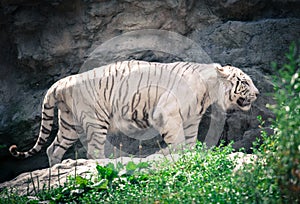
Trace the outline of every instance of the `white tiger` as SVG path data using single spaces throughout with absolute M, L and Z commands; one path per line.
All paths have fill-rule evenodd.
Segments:
M 246 111 L 250 109 L 251 103 L 255 101 L 259 92 L 253 83 L 250 77 L 239 69 L 231 66 L 222 66 L 218 64 L 201 64 L 186 62 L 179 62 L 166 64 L 140 61 L 123 61 L 101 67 L 79 74 L 64 78 L 55 83 L 46 93 L 42 107 L 42 118 L 39 136 L 34 147 L 25 152 L 18 152 L 16 144 L 10 147 L 11 154 L 16 157 L 25 158 L 36 154 L 48 139 L 53 123 L 55 105 L 58 109 L 59 128 L 56 138 L 48 148 L 47 153 L 50 166 L 60 162 L 66 150 L 82 136 L 86 136 L 88 156 L 93 155 L 94 150 L 98 150 L 99 158 L 104 158 L 104 149 L 107 133 L 117 133 L 121 132 L 127 135 L 141 140 L 154 135 L 153 131 L 159 133 L 167 144 L 177 145 L 184 144 L 195 144 L 200 121 L 202 116 L 210 105 L 215 102 L 224 110 L 237 107 Z

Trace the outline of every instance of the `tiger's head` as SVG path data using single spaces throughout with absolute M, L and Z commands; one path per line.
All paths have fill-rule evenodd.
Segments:
M 251 107 L 251 104 L 256 100 L 259 93 L 258 89 L 255 86 L 251 78 L 241 70 L 238 68 L 231 66 L 227 65 L 225 66 L 221 66 L 217 67 L 217 71 L 219 76 L 223 79 L 224 79 L 225 91 L 225 105 L 226 109 L 234 108 L 238 108 L 244 111 L 248 111 Z

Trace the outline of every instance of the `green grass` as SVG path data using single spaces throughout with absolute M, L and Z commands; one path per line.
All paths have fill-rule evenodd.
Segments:
M 78 176 L 74 178 L 70 178 L 68 183 L 59 188 L 41 192 L 36 195 L 36 201 L 31 201 L 32 203 L 40 201 L 48 201 L 51 203 L 109 203 L 251 203 L 267 201 L 276 201 L 279 197 L 279 192 L 278 187 L 273 181 L 272 175 L 266 177 L 266 172 L 263 162 L 255 162 L 255 168 L 252 164 L 234 173 L 235 162 L 229 159 L 227 155 L 232 152 L 232 146 L 220 147 L 208 150 L 199 143 L 196 151 L 186 151 L 182 153 L 178 161 L 174 162 L 170 161 L 164 161 L 157 165 L 156 170 L 150 168 L 148 163 L 135 164 L 131 162 L 124 166 L 118 163 L 117 167 L 113 164 L 109 164 L 105 167 L 97 166 L 98 174 L 94 179 L 88 179 Z M 1 198 L 1 203 L 28 203 L 28 196 L 20 197 L 15 194 L 11 194 L 7 193 L 8 199 Z

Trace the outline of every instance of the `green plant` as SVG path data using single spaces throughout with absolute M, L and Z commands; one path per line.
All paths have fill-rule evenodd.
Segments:
M 296 43 L 292 43 L 286 56 L 289 61 L 280 68 L 273 62 L 273 66 L 277 71 L 278 75 L 274 77 L 275 85 L 275 92 L 274 97 L 276 101 L 276 105 L 268 105 L 272 109 L 276 116 L 276 120 L 274 121 L 275 131 L 275 135 L 277 139 L 276 153 L 273 157 L 269 157 L 269 161 L 274 165 L 274 171 L 278 177 L 278 181 L 282 190 L 283 194 L 288 200 L 300 202 L 300 58 L 299 51 L 297 48 Z
M 3 204 L 13 204 L 26 203 L 30 200 L 27 197 L 23 196 L 19 196 L 17 191 L 13 189 L 3 189 L 0 194 L 0 203 Z
M 103 200 L 107 196 L 108 192 L 113 192 L 121 186 L 125 181 L 131 183 L 136 182 L 136 175 L 138 175 L 141 170 L 148 169 L 150 164 L 143 162 L 136 164 L 131 161 L 124 165 L 117 162 L 116 166 L 112 163 L 107 164 L 106 166 L 102 166 L 98 165 L 96 167 L 98 174 L 94 179 L 90 178 L 84 178 L 78 175 L 74 177 L 69 177 L 69 182 L 62 187 L 51 191 L 51 196 L 45 196 L 44 199 L 49 200 L 56 202 L 90 202 L 99 200 Z
M 35 196 L 40 201 L 46 201 L 52 203 L 225 203 L 249 203 L 266 201 L 273 201 L 279 197 L 277 187 L 273 180 L 273 174 L 266 176 L 268 172 L 262 162 L 257 161 L 254 165 L 247 165 L 242 169 L 236 172 L 234 170 L 237 160 L 228 158 L 228 154 L 232 153 L 233 149 L 231 145 L 216 147 L 212 149 L 208 149 L 199 142 L 195 151 L 186 150 L 181 153 L 177 161 L 171 161 L 167 160 L 150 164 L 157 169 L 150 168 L 149 163 L 141 163 L 137 164 L 130 162 L 125 166 L 120 163 L 114 164 L 109 164 L 104 167 L 97 165 L 98 175 L 88 178 L 84 178 L 80 176 L 70 177 L 68 182 L 62 186 L 54 189 L 46 190 L 39 192 Z M 15 200 L 19 203 L 25 203 L 36 202 L 36 200 L 29 201 L 29 197 L 17 197 L 13 194 L 6 193 L 6 202 Z M 4 200 L 0 198 L 1 204 Z

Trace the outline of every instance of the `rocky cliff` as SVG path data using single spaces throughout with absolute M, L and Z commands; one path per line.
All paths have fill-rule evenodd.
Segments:
M 41 116 L 41 103 L 45 92 L 55 81 L 66 76 L 79 72 L 87 58 L 95 49 L 111 39 L 129 32 L 147 29 L 154 29 L 172 31 L 191 40 L 199 46 L 210 58 L 214 62 L 225 64 L 229 63 L 242 69 L 251 75 L 261 94 L 251 111 L 247 113 L 232 111 L 228 113 L 222 139 L 227 142 L 234 141 L 234 148 L 245 147 L 249 152 L 252 143 L 259 134 L 257 115 L 261 115 L 268 123 L 268 119 L 273 117 L 272 113 L 264 107 L 266 103 L 272 103 L 272 99 L 269 94 L 273 90 L 269 75 L 273 72 L 269 63 L 274 61 L 282 64 L 290 42 L 300 39 L 300 2 L 296 0 L 253 0 L 249 1 L 235 0 L 197 0 L 170 0 L 162 1 L 114 0 L 110 1 L 102 0 L 49 0 L 45 1 L 31 0 L 2 0 L 0 6 L 0 153 L 0 181 L 7 180 L 22 172 L 48 166 L 45 149 L 35 157 L 22 161 L 14 159 L 10 156 L 7 150 L 11 144 L 18 144 L 21 149 L 29 149 L 36 142 Z M 155 50 L 138 50 L 134 52 L 115 52 L 102 56 L 100 64 L 105 64 L 113 60 L 136 59 L 167 62 L 186 59 L 182 57 Z M 200 125 L 199 138 L 202 141 L 209 124 L 209 117 L 205 117 Z M 70 149 L 66 157 L 74 158 L 75 148 L 79 153 L 79 157 L 84 157 L 84 151 L 79 143 Z M 136 141 L 129 141 L 132 146 L 128 153 L 135 153 L 139 150 Z M 133 40 L 128 43 L 128 49 L 137 43 Z

